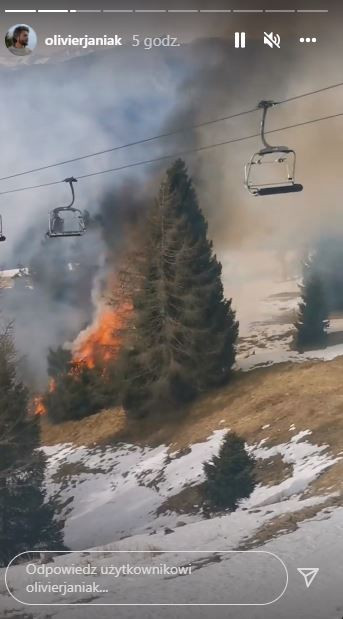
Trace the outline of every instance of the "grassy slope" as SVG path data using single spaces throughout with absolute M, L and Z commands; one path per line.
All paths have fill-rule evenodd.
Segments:
M 311 430 L 311 437 L 307 437 L 312 443 L 328 445 L 329 450 L 335 455 L 343 453 L 343 357 L 327 362 L 308 362 L 300 364 L 286 364 L 257 369 L 248 373 L 236 373 L 230 385 L 201 398 L 192 405 L 187 412 L 176 419 L 166 419 L 162 429 L 151 421 L 128 423 L 123 412 L 119 409 L 105 411 L 81 421 L 52 426 L 43 418 L 42 423 L 42 443 L 46 445 L 67 442 L 88 445 L 118 441 L 154 446 L 162 443 L 170 445 L 170 451 L 186 451 L 189 445 L 203 441 L 217 429 L 228 427 L 244 436 L 249 444 L 255 444 L 264 439 L 264 447 L 290 442 L 291 437 L 303 430 Z M 293 513 L 287 513 L 273 519 L 256 532 L 251 540 L 246 540 L 244 548 L 251 548 L 288 531 L 295 530 L 301 521 L 314 517 L 319 511 L 343 504 L 343 460 L 333 465 L 316 479 L 305 492 L 306 496 L 329 495 L 323 502 Z M 257 479 L 265 485 L 274 485 L 289 477 L 289 466 L 279 457 L 258 461 Z M 168 499 L 159 511 L 170 510 L 180 513 L 196 513 L 201 497 L 199 493 L 200 487 L 187 487 L 178 494 Z
M 216 428 L 229 427 L 245 437 L 248 443 L 256 443 L 265 438 L 267 446 L 288 441 L 291 435 L 290 427 L 293 423 L 297 431 L 308 429 L 312 430 L 311 443 L 328 444 L 333 454 L 338 454 L 342 448 L 343 426 L 343 357 L 330 362 L 310 362 L 301 364 L 287 364 L 236 374 L 231 384 L 202 398 L 190 407 L 187 413 L 177 419 L 166 419 L 163 428 L 158 429 L 153 421 L 128 423 L 123 412 L 118 409 L 103 412 L 78 422 L 69 422 L 56 426 L 50 426 L 46 420 L 42 419 L 42 443 L 46 445 L 64 442 L 83 444 L 105 443 L 114 440 L 121 440 L 134 443 L 156 445 L 162 443 L 170 444 L 172 450 L 183 449 L 192 443 L 204 441 Z M 316 489 L 342 490 L 343 465 L 340 461 L 316 482 Z M 267 424 L 271 425 L 266 429 L 262 428 Z

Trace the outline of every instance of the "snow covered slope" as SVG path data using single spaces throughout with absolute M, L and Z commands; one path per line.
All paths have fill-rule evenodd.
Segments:
M 217 596 L 225 596 L 230 569 L 229 555 L 222 554 L 219 562 L 211 560 L 211 549 L 230 550 L 260 548 L 277 554 L 285 563 L 289 573 L 293 593 L 285 595 L 277 604 L 277 614 L 273 614 L 270 607 L 251 607 L 248 614 L 245 608 L 237 607 L 225 617 L 272 617 L 289 618 L 292 607 L 298 619 L 336 619 L 340 601 L 337 596 L 337 586 L 328 604 L 321 595 L 328 583 L 329 552 L 338 555 L 343 521 L 343 510 L 328 506 L 328 500 L 334 499 L 333 494 L 315 495 L 306 492 L 314 480 L 337 462 L 325 446 L 318 446 L 311 442 L 311 433 L 307 431 L 297 432 L 290 427 L 290 441 L 273 447 L 264 446 L 265 441 L 248 448 L 261 461 L 270 462 L 278 455 L 289 469 L 286 477 L 275 484 L 258 485 L 249 499 L 242 501 L 236 513 L 223 513 L 208 520 L 200 511 L 189 515 L 159 510 L 168 497 L 175 496 L 186 487 L 195 486 L 203 480 L 202 462 L 216 453 L 227 428 L 213 432 L 206 442 L 192 445 L 188 450 L 171 453 L 166 446 L 143 448 L 126 444 L 103 448 L 66 445 L 44 448 L 48 458 L 48 488 L 60 503 L 61 513 L 66 519 L 66 542 L 70 548 L 78 550 L 95 547 L 99 550 L 176 550 L 199 549 L 198 587 L 212 583 Z M 269 575 L 269 583 L 263 583 L 264 565 L 256 576 L 256 582 L 249 582 L 244 560 L 239 556 L 235 562 L 235 582 L 238 574 L 241 591 L 249 590 L 250 599 L 266 593 L 261 588 L 273 589 L 279 587 L 277 570 Z M 305 594 L 304 585 L 295 568 L 308 564 L 317 566 L 319 562 L 323 575 L 312 595 L 310 605 L 302 615 L 297 606 Z M 46 612 L 55 617 L 99 617 L 99 609 L 56 606 L 36 608 L 33 617 L 47 617 Z M 295 532 L 273 535 L 272 524 L 284 517 L 297 518 L 298 513 L 299 521 Z M 162 577 L 157 584 L 164 603 L 175 603 L 173 581 Z M 16 597 L 23 597 L 24 566 L 12 568 Z M 20 605 L 7 595 L 3 586 L 0 596 L 0 609 L 10 613 L 20 609 Z M 132 580 L 120 583 L 121 598 L 128 603 L 132 600 Z M 118 617 L 136 617 L 134 606 L 115 610 Z M 109 560 L 107 554 L 99 553 L 91 559 L 93 565 L 106 565 Z M 150 562 L 159 564 L 170 556 L 153 553 Z M 206 606 L 189 612 L 189 616 L 206 617 Z M 187 584 L 177 582 L 179 595 L 188 595 Z M 155 617 L 148 608 L 140 608 L 139 617 Z M 111 617 L 111 607 L 101 607 L 101 617 Z M 259 533 L 269 525 L 272 532 L 261 540 Z M 82 601 L 96 602 L 94 595 L 82 594 Z M 304 520 L 303 514 L 310 513 L 312 508 L 317 518 Z M 83 560 L 82 555 L 72 554 L 73 563 Z M 60 556 L 53 562 L 61 566 L 67 560 Z M 176 617 L 170 608 L 162 612 L 167 617 Z M 110 590 L 110 578 L 101 581 Z M 210 616 L 220 616 L 214 606 Z M 142 584 L 136 582 L 137 595 Z M 50 603 L 59 599 L 52 595 Z M 318 535 L 322 541 L 317 549 Z M 113 601 L 109 593 L 107 601 Z M 74 596 L 73 601 L 81 600 Z
M 183 489 L 203 482 L 202 463 L 218 451 L 220 443 L 228 429 L 215 431 L 205 442 L 192 445 L 186 453 L 170 453 L 167 447 L 163 445 L 153 449 L 124 444 L 107 448 L 75 447 L 71 445 L 60 445 L 44 449 L 48 457 L 48 475 L 47 486 L 51 495 L 58 499 L 62 516 L 66 517 L 65 542 L 73 550 L 93 547 L 138 534 L 149 534 L 175 527 L 180 519 L 180 515 L 176 513 L 161 513 L 161 507 L 167 498 L 178 494 Z M 278 455 L 291 467 L 287 478 L 277 484 L 265 487 L 260 484 L 249 498 L 241 503 L 239 510 L 234 514 L 224 517 L 230 520 L 230 543 L 234 546 L 241 542 L 241 536 L 248 538 L 267 520 L 283 513 L 293 512 L 323 501 L 328 497 L 303 498 L 303 493 L 314 479 L 337 461 L 324 446 L 319 447 L 309 442 L 310 431 L 298 433 L 294 432 L 288 443 L 269 448 L 259 445 L 248 448 L 258 459 L 267 460 Z M 183 515 L 182 520 L 190 524 L 203 520 L 201 515 Z
M 291 348 L 295 317 L 299 302 L 299 279 L 296 278 L 284 281 L 268 282 L 267 291 L 251 284 L 246 286 L 245 295 L 238 295 L 237 309 L 240 320 L 240 336 L 237 359 L 237 368 L 246 371 L 256 367 L 260 367 L 289 361 L 300 362 L 313 359 L 322 360 L 331 360 L 343 354 L 343 318 L 340 316 L 330 317 L 328 345 L 325 349 L 313 350 L 300 354 Z

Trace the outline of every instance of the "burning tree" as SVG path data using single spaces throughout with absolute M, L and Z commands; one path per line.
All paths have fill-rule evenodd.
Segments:
M 37 413 L 47 413 L 50 420 L 55 423 L 70 420 L 77 420 L 96 413 L 105 408 L 118 404 L 118 387 L 115 366 L 109 362 L 105 365 L 95 362 L 89 365 L 84 361 L 73 361 L 70 354 L 70 361 L 67 365 L 65 370 L 54 374 L 51 378 L 49 388 L 41 400 L 41 406 L 40 410 L 36 408 Z M 60 353 L 51 350 L 50 358 Z
M 327 329 L 329 324 L 328 315 L 328 310 L 321 278 L 311 258 L 308 258 L 303 265 L 303 281 L 301 285 L 301 294 L 302 300 L 299 305 L 298 313 L 295 325 L 294 345 L 297 350 L 302 351 L 306 349 L 325 346 L 327 339 Z
M 54 504 L 45 501 L 44 480 L 45 461 L 43 454 L 36 451 L 39 444 L 39 427 L 37 418 L 28 416 L 28 396 L 26 388 L 16 377 L 16 364 L 11 329 L 6 329 L 0 336 L 0 565 L 6 565 L 17 553 L 38 548 L 63 549 L 61 526 L 54 521 Z
M 122 288 L 122 270 L 115 279 L 111 278 L 109 286 L 110 299 L 105 303 L 103 299 L 99 300 L 97 311 L 92 324 L 79 334 L 70 350 L 60 347 L 55 350 L 50 350 L 48 356 L 48 371 L 50 378 L 49 388 L 43 398 L 36 398 L 36 411 L 39 415 L 47 412 L 50 420 L 56 423 L 72 419 L 76 420 L 96 413 L 103 409 L 120 404 L 121 384 L 120 364 L 118 360 L 119 352 L 122 346 L 132 308 L 126 288 Z
M 131 344 L 124 353 L 125 380 L 124 385 L 124 405 L 129 415 L 142 416 L 152 413 L 161 414 L 193 399 L 197 394 L 227 381 L 235 359 L 235 345 L 238 333 L 238 324 L 231 306 L 231 301 L 224 298 L 221 277 L 221 266 L 213 252 L 212 244 L 207 238 L 207 224 L 199 207 L 195 192 L 183 161 L 178 159 L 168 171 L 160 189 L 158 198 L 150 210 L 146 227 L 143 236 L 145 240 L 144 255 L 138 266 L 141 278 L 140 285 L 134 296 L 134 312 Z

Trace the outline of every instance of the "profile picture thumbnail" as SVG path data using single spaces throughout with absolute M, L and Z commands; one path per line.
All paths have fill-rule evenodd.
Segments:
M 33 28 L 25 24 L 16 24 L 7 31 L 5 38 L 5 43 L 8 50 L 13 54 L 17 56 L 26 56 L 32 53 L 37 43 L 37 36 Z

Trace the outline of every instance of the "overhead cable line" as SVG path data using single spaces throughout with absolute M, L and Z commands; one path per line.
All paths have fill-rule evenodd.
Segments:
M 67 164 L 72 163 L 105 154 L 122 150 L 134 146 L 141 145 L 160 139 L 173 136 L 186 131 L 190 131 L 224 121 L 253 113 L 259 109 L 256 106 L 255 108 L 230 115 L 206 121 L 186 127 L 184 127 L 164 133 L 134 141 L 124 144 L 76 157 L 66 160 L 20 172 L 9 175 L 4 177 L 0 177 L 0 181 L 8 180 L 17 177 L 49 169 Z
M 112 168 L 89 173 L 78 176 L 77 179 L 80 180 L 112 172 L 122 171 L 128 169 L 140 166 L 167 160 L 195 153 L 204 151 L 223 146 L 241 142 L 255 138 L 260 137 L 260 133 L 256 133 L 250 135 L 223 141 L 169 154 L 154 158 L 131 163 Z M 265 134 L 270 134 L 291 129 L 313 124 L 327 120 L 343 117 L 343 112 L 339 113 L 301 122 L 266 131 Z M 59 181 L 55 181 L 13 189 L 1 192 L 0 195 L 5 195 L 18 192 L 46 187 L 64 183 L 65 179 Z
M 56 167 L 98 156 L 122 150 L 131 147 L 146 144 L 161 139 L 173 136 L 188 131 L 196 130 L 201 128 L 250 114 L 259 110 L 258 105 L 254 108 L 239 112 L 233 114 L 212 119 L 188 126 L 179 128 L 174 130 L 116 146 L 61 161 L 5 176 L 0 178 L 0 181 L 12 179 L 21 176 L 42 171 Z M 343 86 L 343 82 L 340 82 L 297 95 L 275 102 L 275 106 L 280 105 L 334 89 Z
M 343 81 L 338 83 L 333 84 L 323 87 L 297 95 L 290 97 L 280 101 L 276 102 L 276 106 L 277 105 L 290 102 L 310 96 L 324 92 L 343 86 Z

